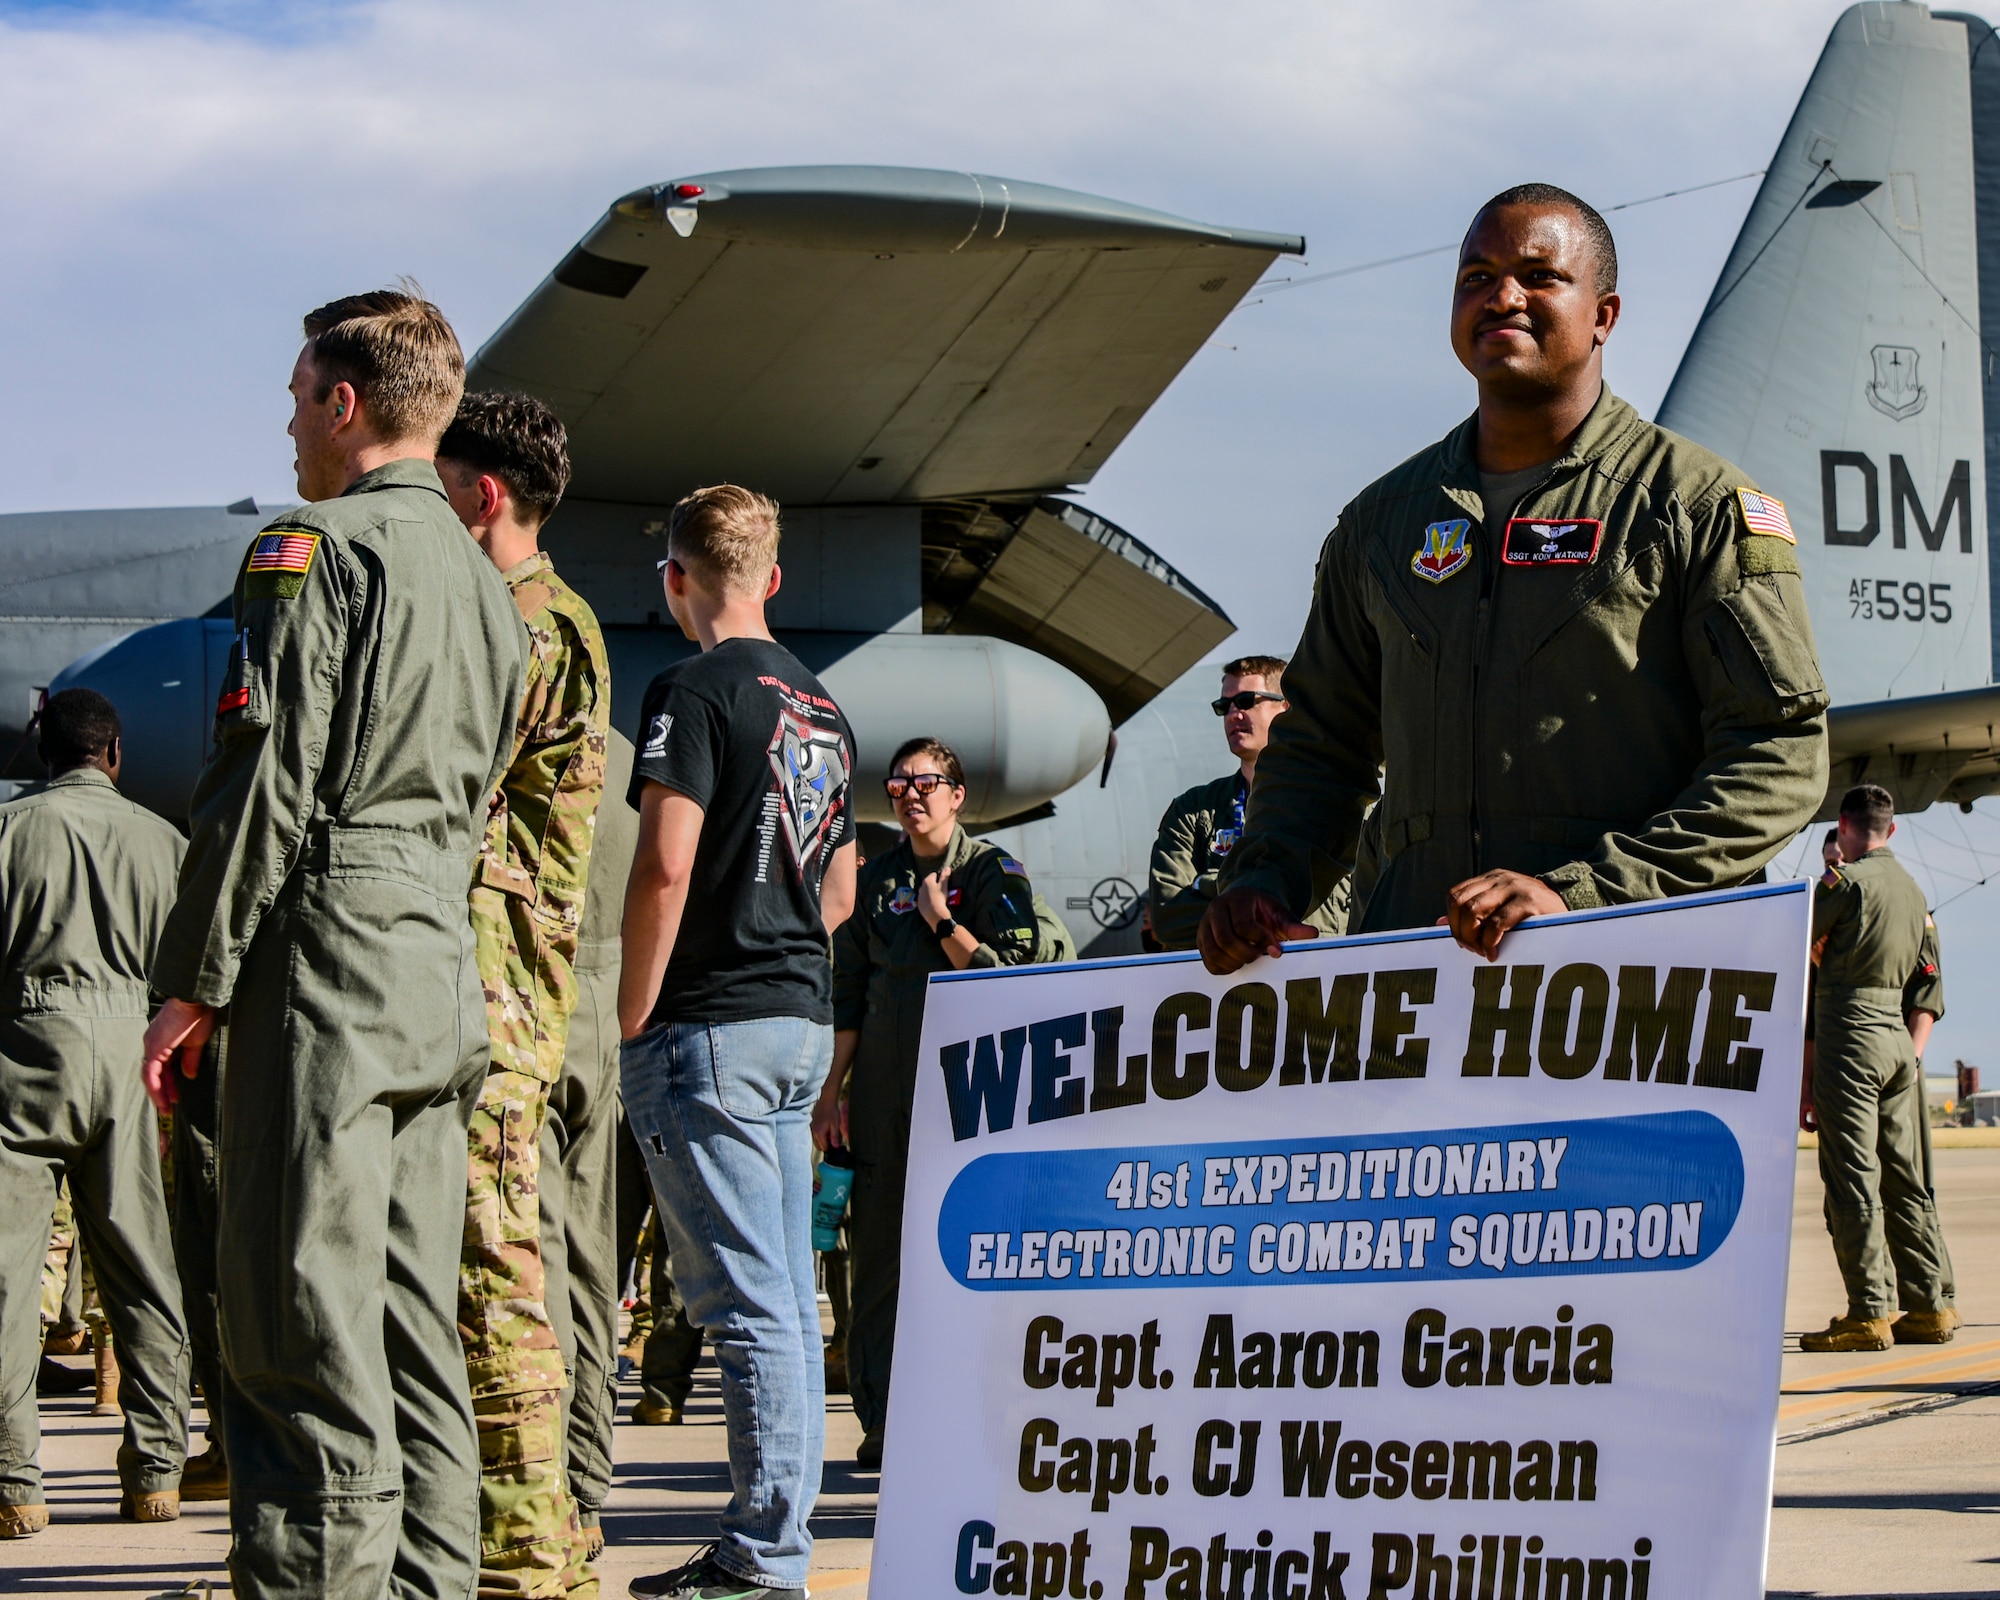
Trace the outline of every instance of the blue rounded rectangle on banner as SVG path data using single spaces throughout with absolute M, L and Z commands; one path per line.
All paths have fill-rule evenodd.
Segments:
M 939 1209 L 938 1242 L 944 1265 L 960 1285 L 977 1290 L 1108 1289 L 1438 1280 L 1679 1270 L 1709 1258 L 1727 1237 L 1741 1206 L 1745 1171 L 1737 1140 L 1723 1121 L 1703 1111 L 1683 1110 L 1630 1116 L 1343 1137 L 988 1154 L 961 1169 Z

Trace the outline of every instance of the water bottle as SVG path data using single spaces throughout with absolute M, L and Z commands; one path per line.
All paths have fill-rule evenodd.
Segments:
M 847 1213 L 853 1180 L 853 1155 L 844 1147 L 836 1146 L 824 1152 L 814 1178 L 811 1245 L 816 1251 L 827 1252 L 838 1249 L 839 1233 Z

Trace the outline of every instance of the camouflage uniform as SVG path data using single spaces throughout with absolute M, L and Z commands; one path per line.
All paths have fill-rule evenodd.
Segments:
M 470 901 L 492 1058 L 470 1129 L 468 1195 L 458 1308 L 481 1450 L 481 1594 L 536 1596 L 596 1592 L 580 1554 L 580 1524 L 564 1475 L 560 1399 L 566 1380 L 561 1350 L 548 1307 L 538 1183 L 541 1138 L 551 1087 L 560 1076 L 579 985 L 574 971 L 596 814 L 604 786 L 610 701 L 606 649 L 592 609 L 557 577 L 547 555 L 539 552 L 504 573 L 530 637 L 527 683 L 517 723 L 514 756 L 492 804 Z

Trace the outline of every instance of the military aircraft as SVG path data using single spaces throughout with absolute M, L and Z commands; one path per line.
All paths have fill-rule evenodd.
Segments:
M 695 483 L 733 478 L 774 492 L 788 508 L 775 627 L 849 710 L 866 775 L 910 732 L 937 732 L 967 758 L 970 820 L 1024 860 L 1090 955 L 1136 949 L 1148 850 L 1172 795 L 1225 769 L 1211 669 L 1187 670 L 1234 631 L 1221 607 L 1140 541 L 1071 500 L 1270 263 L 1304 240 L 1210 226 L 1058 189 L 962 173 L 829 166 L 693 175 L 634 192 L 616 203 L 472 360 L 471 383 L 540 394 L 570 425 L 577 475 L 548 541 L 608 626 L 620 723 L 629 727 L 647 678 L 690 648 L 663 617 L 652 567 L 667 506 Z M 2000 340 L 2000 40 L 1975 17 L 1870 2 L 1838 20 L 1667 395 L 1660 420 L 1733 458 L 1790 507 L 1835 707 L 1833 797 L 1863 777 L 1888 783 L 1905 811 L 2000 791 L 1999 611 L 1989 605 L 1989 494 L 2000 494 L 2000 411 L 1989 436 L 1985 416 Z M 0 517 L 7 629 L 0 630 L 0 738 L 19 732 L 43 684 L 93 683 L 126 709 L 129 785 L 164 814 L 179 815 L 203 755 L 229 627 L 226 597 L 248 536 L 272 508 L 231 507 Z M 860 786 L 865 818 L 888 821 L 873 775 Z
M 575 476 L 546 540 L 606 626 L 618 724 L 629 728 L 650 676 L 693 648 L 666 617 L 654 572 L 669 507 L 697 484 L 735 480 L 770 491 L 784 504 L 783 586 L 770 611 L 775 631 L 838 696 L 857 734 L 862 818 L 890 821 L 875 771 L 909 734 L 930 731 L 958 749 L 969 771 L 968 822 L 988 826 L 1050 816 L 1052 797 L 1088 776 L 1140 788 L 1129 831 L 1070 909 L 1134 939 L 1145 849 L 1167 792 L 1209 774 L 1214 726 L 1190 763 L 1114 763 L 1112 735 L 1234 629 L 1221 607 L 1137 538 L 1071 500 L 1271 263 L 1303 239 L 1213 226 L 1070 191 L 975 174 L 861 166 L 700 173 L 621 197 L 470 361 L 470 386 L 530 391 L 558 409 L 570 431 Z M 120 704 L 127 727 L 127 791 L 178 818 L 204 757 L 229 631 L 227 597 L 248 536 L 276 509 L 243 501 L 229 507 L 0 517 L 10 627 L 0 633 L 0 739 L 21 734 L 44 685 L 93 684 Z M 34 771 L 19 749 L 10 776 Z

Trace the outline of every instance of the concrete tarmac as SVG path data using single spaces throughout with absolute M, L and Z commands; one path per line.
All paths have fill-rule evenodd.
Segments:
M 2000 1147 L 1937 1151 L 1937 1184 L 1966 1324 L 1953 1344 L 1854 1356 L 1807 1356 L 1797 1351 L 1797 1334 L 1824 1325 L 1844 1302 L 1820 1214 L 1821 1193 L 1813 1151 L 1800 1152 L 1768 1584 L 1771 1597 L 1879 1597 L 1883 1600 L 2000 1599 Z M 225 1595 L 226 1507 L 188 1505 L 177 1523 L 139 1528 L 119 1521 L 113 1460 L 120 1424 L 88 1416 L 88 1396 L 43 1401 L 43 1460 L 54 1522 L 42 1535 L 0 1545 L 0 1593 L 133 1600 L 212 1589 Z M 705 1538 L 729 1493 L 723 1430 L 713 1365 L 705 1360 L 682 1427 L 618 1426 L 618 1478 L 604 1519 L 611 1544 L 600 1566 L 605 1597 L 622 1596 L 630 1578 L 676 1564 Z M 863 1600 L 872 1546 L 876 1478 L 850 1465 L 860 1433 L 844 1396 L 829 1401 L 827 1471 L 813 1526 L 817 1538 L 811 1591 L 830 1600 Z M 628 1416 L 637 1386 L 626 1384 L 619 1414 Z

